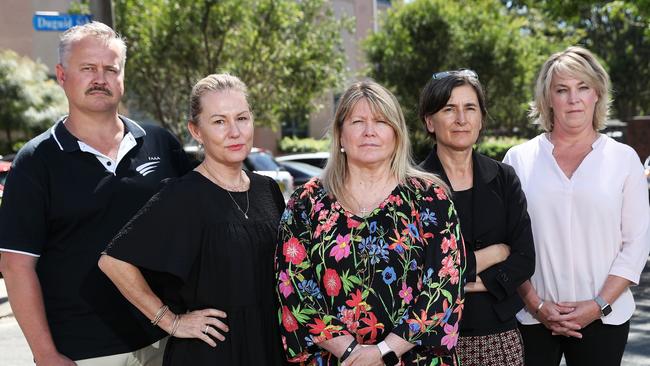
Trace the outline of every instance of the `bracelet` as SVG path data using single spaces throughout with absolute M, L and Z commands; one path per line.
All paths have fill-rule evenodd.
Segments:
M 537 315 L 543 306 L 544 302 L 544 301 L 543 299 L 537 307 L 535 313 L 535 315 Z
M 180 319 L 181 321 L 182 314 L 177 314 L 174 319 L 170 333 L 170 336 L 174 336 L 180 324 Z
M 346 360 L 347 359 L 358 344 L 358 343 L 355 338 L 346 348 L 345 351 L 339 359 L 340 362 L 342 362 Z
M 152 326 L 156 326 L 164 316 L 169 309 L 170 308 L 166 305 L 163 305 L 157 312 L 154 317 L 151 321 Z

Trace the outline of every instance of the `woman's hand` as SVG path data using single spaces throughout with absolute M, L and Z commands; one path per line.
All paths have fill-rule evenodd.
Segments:
M 601 314 L 600 308 L 594 300 L 584 300 L 586 301 L 570 302 L 562 302 L 557 305 L 569 308 L 575 308 L 571 312 L 549 317 L 549 320 L 557 322 L 561 324 L 573 323 L 578 325 L 583 328 L 600 318 Z
M 341 365 L 344 366 L 383 366 L 384 364 L 381 353 L 379 349 L 376 345 L 359 345 L 351 354 Z
M 196 338 L 201 340 L 213 347 L 217 345 L 213 338 L 224 341 L 226 337 L 217 330 L 219 330 L 223 333 L 230 331 L 228 326 L 217 318 L 227 318 L 226 313 L 220 310 L 212 309 L 195 310 L 185 314 L 180 314 L 181 318 L 173 336 L 179 338 Z M 171 319 L 167 319 L 164 326 L 161 324 L 161 328 L 171 334 L 175 316 L 172 313 Z
M 536 318 L 550 330 L 551 330 L 553 335 L 563 335 L 569 337 L 582 338 L 582 334 L 577 331 L 581 329 L 581 325 L 571 321 L 563 321 L 553 320 L 568 313 L 569 314 L 575 310 L 575 307 L 566 306 L 548 301 L 544 301 L 543 305 L 535 315 Z
M 506 260 L 510 254 L 510 246 L 502 243 L 496 243 L 498 244 L 493 244 L 481 249 L 474 251 L 474 253 L 476 260 L 476 273 L 479 274 L 484 270 L 494 265 L 502 262 Z
M 470 282 L 466 283 L 464 289 L 466 293 L 477 292 L 486 292 L 488 291 L 484 284 L 483 284 L 482 280 L 478 275 L 475 282 Z

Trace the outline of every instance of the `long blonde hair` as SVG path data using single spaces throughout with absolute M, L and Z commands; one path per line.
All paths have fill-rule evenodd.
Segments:
M 344 120 L 350 115 L 357 103 L 361 100 L 367 101 L 373 114 L 383 117 L 393 129 L 395 134 L 395 149 L 390 159 L 390 171 L 400 184 L 406 184 L 408 178 L 418 178 L 435 184 L 442 187 L 448 192 L 448 186 L 436 175 L 419 170 L 413 162 L 411 154 L 411 145 L 406 124 L 401 107 L 395 96 L 384 87 L 373 81 L 361 81 L 353 84 L 344 92 L 337 107 L 334 119 L 330 127 L 330 131 L 332 138 L 330 149 L 330 157 L 324 170 L 322 178 L 323 186 L 327 192 L 335 197 L 344 197 L 345 185 L 349 173 L 347 163 L 346 154 L 340 152 L 341 148 L 340 139 Z

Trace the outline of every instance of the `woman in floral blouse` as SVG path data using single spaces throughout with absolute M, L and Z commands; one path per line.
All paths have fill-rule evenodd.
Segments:
M 455 349 L 463 306 L 463 287 L 465 280 L 465 252 L 455 209 L 447 196 L 448 188 L 437 176 L 416 169 L 411 161 L 408 132 L 401 109 L 396 99 L 388 90 L 373 82 L 364 81 L 353 84 L 341 98 L 332 128 L 331 156 L 321 179 L 315 178 L 297 190 L 289 201 L 281 221 L 276 259 L 277 282 L 283 343 L 290 362 L 314 365 L 458 365 Z

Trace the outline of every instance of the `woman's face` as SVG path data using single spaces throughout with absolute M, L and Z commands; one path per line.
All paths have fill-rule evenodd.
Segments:
M 471 149 L 478 139 L 479 133 L 482 126 L 482 114 L 476 92 L 470 85 L 461 85 L 453 89 L 450 97 L 446 105 L 439 111 L 425 118 L 427 129 L 430 133 L 435 133 L 437 144 L 456 150 L 464 150 Z
M 550 98 L 553 115 L 554 129 L 558 128 L 568 131 L 578 132 L 587 128 L 593 129 L 593 122 L 595 106 L 599 99 L 595 89 L 583 81 L 569 76 L 555 74 L 551 80 L 550 91 Z
M 252 115 L 246 97 L 242 92 L 234 90 L 207 92 L 200 98 L 202 110 L 199 116 L 198 124 L 189 123 L 188 127 L 193 137 L 204 146 L 206 160 L 210 159 L 225 165 L 237 165 L 242 163 L 252 148 L 254 131 Z
M 390 162 L 391 157 L 394 152 L 396 144 L 395 132 L 385 117 L 374 115 L 367 100 L 363 98 L 356 103 L 351 112 L 343 122 L 341 130 L 340 144 L 345 150 L 347 157 L 348 164 L 362 165 L 366 167 L 374 165 L 379 165 Z

